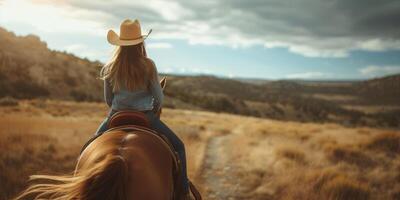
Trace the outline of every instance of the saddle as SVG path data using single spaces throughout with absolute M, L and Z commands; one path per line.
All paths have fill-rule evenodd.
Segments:
M 155 131 L 151 129 L 150 123 L 146 116 L 143 112 L 137 111 L 119 111 L 112 116 L 107 125 L 108 129 L 103 134 L 112 131 L 116 130 L 129 131 L 138 131 L 152 135 L 159 139 L 163 145 L 165 145 L 169 150 L 173 160 L 174 168 L 173 172 L 174 192 L 174 200 L 182 200 L 186 199 L 182 193 L 182 189 L 180 179 L 181 173 L 181 162 L 178 155 L 170 141 L 162 134 L 160 134 Z M 201 196 L 196 187 L 189 181 L 189 186 L 192 193 L 196 200 L 202 200 Z M 84 146 L 81 152 L 94 140 L 101 135 L 99 135 L 89 140 Z
M 119 111 L 112 116 L 108 124 L 108 129 L 129 125 L 133 125 L 150 129 L 150 123 L 144 114 L 144 113 L 136 111 Z

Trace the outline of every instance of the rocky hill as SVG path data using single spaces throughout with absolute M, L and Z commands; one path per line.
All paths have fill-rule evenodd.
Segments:
M 97 80 L 100 63 L 82 59 L 68 53 L 51 50 L 48 49 L 46 43 L 42 41 L 35 35 L 19 36 L 0 28 L 0 96 L 10 96 L 18 98 L 26 98 L 45 97 L 70 100 L 100 100 L 102 91 L 102 86 L 101 81 Z

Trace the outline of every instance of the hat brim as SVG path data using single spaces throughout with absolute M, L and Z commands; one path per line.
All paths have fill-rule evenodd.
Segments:
M 151 31 L 146 35 L 142 35 L 140 38 L 131 40 L 121 40 L 116 32 L 112 30 L 109 30 L 107 35 L 107 39 L 110 44 L 118 46 L 128 46 L 135 45 L 141 43 L 147 38 Z

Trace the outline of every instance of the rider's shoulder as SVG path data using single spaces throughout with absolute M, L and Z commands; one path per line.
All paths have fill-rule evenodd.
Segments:
M 155 66 L 155 62 L 150 58 L 146 57 L 144 59 L 146 63 L 150 65 Z

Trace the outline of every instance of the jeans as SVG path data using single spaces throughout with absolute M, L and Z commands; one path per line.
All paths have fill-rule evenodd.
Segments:
M 107 127 L 108 121 L 111 117 L 113 115 L 118 111 L 114 110 L 110 109 L 110 110 L 107 117 L 105 118 L 98 128 L 95 134 L 96 136 L 100 134 L 101 134 L 107 130 Z
M 146 116 L 148 119 L 150 123 L 152 129 L 158 133 L 165 135 L 173 146 L 178 155 L 181 162 L 182 176 L 181 176 L 184 189 L 184 192 L 187 193 L 189 192 L 189 186 L 187 174 L 186 159 L 185 147 L 183 142 L 180 139 L 166 124 L 162 122 L 158 116 L 153 112 L 151 111 L 147 111 L 149 112 L 145 112 Z M 112 110 L 111 109 L 107 117 L 101 124 L 96 132 L 96 135 L 100 134 L 106 131 L 107 129 L 108 120 L 110 119 L 112 115 L 116 113 L 118 111 Z

